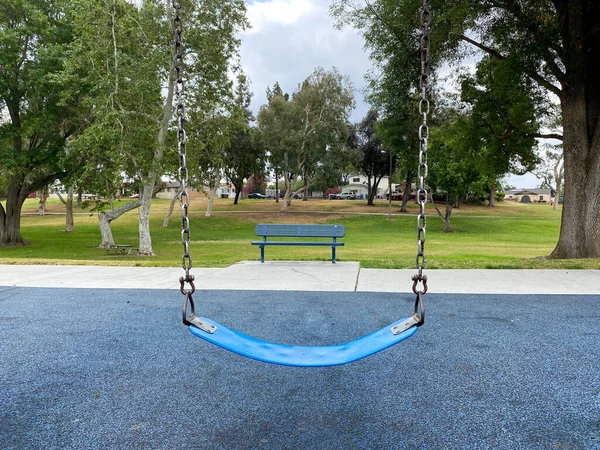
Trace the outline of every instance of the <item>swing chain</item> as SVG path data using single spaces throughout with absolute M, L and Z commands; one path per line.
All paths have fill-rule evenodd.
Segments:
M 187 189 L 189 181 L 189 175 L 187 167 L 187 152 L 186 148 L 187 140 L 187 135 L 184 127 L 186 118 L 186 114 L 184 102 L 184 86 L 183 77 L 184 55 L 182 40 L 183 24 L 180 16 L 181 0 L 173 0 L 172 5 L 175 11 L 174 24 L 174 58 L 175 80 L 176 108 L 176 114 L 178 127 L 177 136 L 177 144 L 180 163 L 178 173 L 180 182 L 179 201 L 181 209 L 182 224 L 181 241 L 183 246 L 182 267 L 185 271 L 185 277 L 180 278 L 181 289 L 182 294 L 186 296 L 186 305 L 187 303 L 187 295 L 190 295 L 195 291 L 194 276 L 189 273 L 192 266 L 192 259 L 189 252 L 190 234 L 188 211 L 190 203 L 189 195 Z M 187 290 L 185 286 L 187 282 L 190 286 Z
M 418 273 L 413 276 L 413 291 L 417 294 L 424 295 L 427 291 L 427 277 L 422 273 L 426 265 L 426 257 L 424 249 L 426 240 L 426 221 L 425 206 L 428 200 L 428 193 L 425 187 L 428 173 L 427 152 L 429 133 L 429 128 L 427 122 L 427 116 L 430 112 L 430 103 L 428 98 L 429 82 L 429 61 L 430 47 L 429 26 L 431 23 L 432 15 L 428 0 L 423 0 L 423 5 L 420 17 L 422 32 L 420 45 L 421 57 L 420 91 L 421 97 L 419 104 L 419 112 L 422 118 L 422 122 L 418 131 L 420 143 L 419 148 L 419 159 L 418 172 L 419 186 L 417 199 L 419 204 L 419 213 L 417 217 L 417 231 L 418 247 L 416 259 L 416 266 Z M 417 289 L 417 284 L 420 282 L 424 283 L 422 289 Z

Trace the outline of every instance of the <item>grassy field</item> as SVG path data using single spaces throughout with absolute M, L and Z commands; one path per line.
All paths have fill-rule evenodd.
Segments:
M 212 217 L 205 218 L 206 199 L 194 198 L 190 208 L 192 241 L 190 249 L 195 267 L 221 267 L 245 260 L 259 260 L 259 249 L 249 243 L 255 239 L 253 226 L 257 223 L 339 223 L 346 226 L 345 246 L 338 249 L 338 261 L 359 261 L 364 268 L 411 268 L 415 266 L 417 205 L 410 205 L 409 214 L 398 214 L 399 204 L 394 202 L 392 220 L 388 219 L 388 204 L 384 200 L 369 208 L 364 201 L 333 201 L 327 200 L 293 201 L 289 213 L 279 213 L 279 205 L 272 200 L 243 200 L 236 207 L 230 199 L 219 199 L 215 204 Z M 426 249 L 427 268 L 600 268 L 600 260 L 549 260 L 545 258 L 555 246 L 560 228 L 560 211 L 556 212 L 546 205 L 530 205 L 502 202 L 495 208 L 466 204 L 455 210 L 452 220 L 455 233 L 442 233 L 443 225 L 429 204 Z M 37 215 L 37 200 L 29 199 L 23 208 L 22 235 L 32 244 L 26 247 L 0 248 L 0 264 L 75 264 L 149 266 L 178 266 L 181 260 L 180 223 L 177 207 L 168 228 L 161 228 L 170 201 L 156 199 L 152 206 L 151 229 L 155 257 L 107 255 L 106 251 L 98 248 L 100 237 L 96 215 L 84 210 L 77 210 L 75 218 L 76 233 L 64 233 L 64 207 L 56 200 L 48 200 L 45 217 Z M 266 249 L 266 260 L 329 260 L 330 249 L 322 247 L 272 247 Z M 116 243 L 137 246 L 137 211 L 132 211 L 111 224 Z

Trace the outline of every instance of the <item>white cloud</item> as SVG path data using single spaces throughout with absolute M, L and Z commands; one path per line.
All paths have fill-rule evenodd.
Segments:
M 239 35 L 242 41 L 241 52 L 243 66 L 251 80 L 254 94 L 252 108 L 255 113 L 266 101 L 265 88 L 272 87 L 277 80 L 285 92 L 292 93 L 301 82 L 318 66 L 329 69 L 335 66 L 343 74 L 349 76 L 356 90 L 355 95 L 358 106 L 350 118 L 357 123 L 366 113 L 369 107 L 363 102 L 364 75 L 372 67 L 367 55 L 363 50 L 365 40 L 353 29 L 336 30 L 328 12 L 329 2 L 322 0 L 266 0 L 261 2 L 256 1 L 248 4 L 248 16 L 253 28 Z
M 272 0 L 263 2 L 253 2 L 248 5 L 248 18 L 253 27 L 248 33 L 261 33 L 272 24 L 288 25 L 294 23 L 303 16 L 311 13 L 315 8 L 314 4 L 309 0 Z

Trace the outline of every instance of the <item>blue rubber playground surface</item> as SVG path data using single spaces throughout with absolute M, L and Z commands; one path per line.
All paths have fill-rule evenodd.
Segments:
M 0 287 L 0 449 L 285 449 L 600 449 L 600 295 L 426 295 L 426 323 L 413 337 L 375 355 L 349 365 L 320 368 L 297 368 L 261 363 L 224 351 L 193 336 L 180 322 L 182 296 L 174 290 L 133 290 Z M 411 314 L 414 295 L 362 292 L 227 291 L 200 291 L 194 296 L 198 313 L 256 338 L 296 345 L 330 345 L 358 338 Z

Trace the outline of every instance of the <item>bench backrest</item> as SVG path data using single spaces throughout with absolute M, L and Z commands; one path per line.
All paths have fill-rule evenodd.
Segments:
M 341 225 L 327 225 L 313 224 L 309 225 L 299 224 L 257 224 L 255 228 L 255 235 L 264 237 L 269 236 L 298 237 L 333 237 L 337 238 L 345 236 L 345 226 Z

